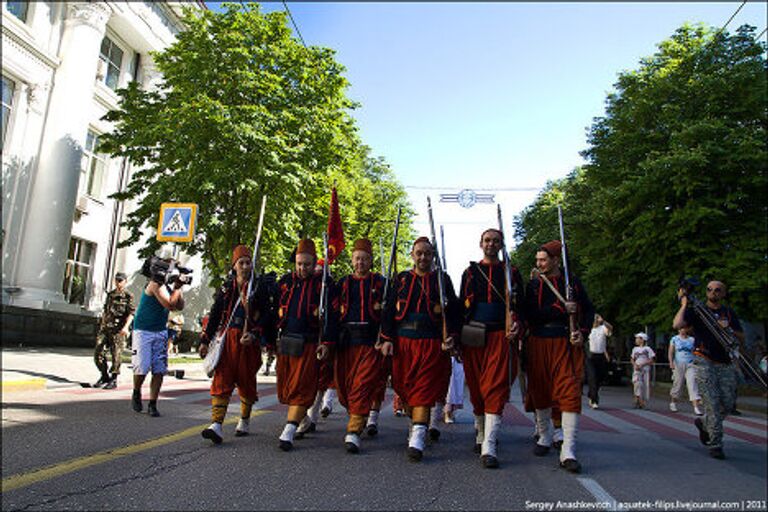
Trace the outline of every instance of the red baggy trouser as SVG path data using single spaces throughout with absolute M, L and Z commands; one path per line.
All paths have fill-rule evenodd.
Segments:
M 379 367 L 379 373 L 372 397 L 372 401 L 382 404 L 384 402 L 386 393 L 387 385 L 392 367 L 392 357 L 383 357 L 382 361 Z
M 329 388 L 336 388 L 336 385 L 334 375 L 333 349 L 329 349 L 329 356 L 319 363 L 318 376 L 318 391 L 324 392 Z
M 335 379 L 339 402 L 346 408 L 349 414 L 365 416 L 369 414 L 372 403 L 378 390 L 383 359 L 381 353 L 372 346 L 358 344 L 345 346 L 337 351 L 335 365 Z
M 442 350 L 442 342 L 439 338 L 427 339 L 415 339 L 404 337 L 398 337 L 392 363 L 392 375 L 393 387 L 395 391 L 409 407 L 423 406 L 432 407 L 438 401 L 443 401 L 447 392 L 451 371 L 451 359 L 447 352 Z
M 317 343 L 304 343 L 302 356 L 277 355 L 277 392 L 280 403 L 290 405 L 309 407 L 313 405 L 318 389 L 318 382 L 319 362 L 316 355 Z
M 556 407 L 565 412 L 581 413 L 581 398 L 584 367 L 584 354 L 582 346 L 575 346 L 565 337 L 552 338 L 531 336 L 528 341 L 527 348 L 527 359 L 528 391 L 534 409 L 544 409 L 552 407 Z
M 233 391 L 237 387 L 239 395 L 247 401 L 252 403 L 258 399 L 257 391 L 256 374 L 261 366 L 261 359 L 260 346 L 258 342 L 248 345 L 241 344 L 239 340 L 242 336 L 242 329 L 230 328 L 227 332 L 219 361 L 215 369 L 210 392 L 211 396 L 219 396 L 230 397 Z
M 466 384 L 469 390 L 474 415 L 479 416 L 485 413 L 501 415 L 510 395 L 510 388 L 517 374 L 517 351 L 511 347 L 503 330 L 488 332 L 486 336 L 486 345 L 482 347 L 463 346 L 462 353 Z

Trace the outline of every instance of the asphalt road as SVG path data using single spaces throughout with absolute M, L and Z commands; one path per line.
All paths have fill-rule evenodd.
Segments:
M 345 453 L 343 439 L 346 416 L 340 407 L 318 425 L 318 432 L 296 443 L 293 452 L 280 452 L 277 439 L 285 420 L 285 408 L 276 403 L 274 383 L 260 382 L 261 397 L 251 423 L 252 436 L 235 439 L 233 435 L 240 404 L 235 396 L 230 406 L 223 445 L 215 446 L 200 437 L 200 430 L 209 424 L 208 378 L 168 379 L 158 406 L 163 417 L 154 418 L 131 411 L 129 385 L 110 391 L 72 387 L 4 394 L 2 406 L 2 510 L 589 510 L 654 510 L 673 509 L 720 510 L 733 504 L 733 510 L 765 510 L 766 500 L 766 417 L 752 412 L 727 422 L 724 462 L 709 458 L 692 425 L 693 415 L 685 409 L 676 415 L 664 410 L 666 400 L 656 400 L 657 410 L 632 410 L 628 388 L 603 388 L 601 410 L 584 409 L 577 451 L 585 472 L 574 476 L 558 468 L 555 452 L 541 459 L 532 455 L 532 421 L 522 411 L 518 393 L 507 407 L 499 450 L 501 469 L 485 470 L 472 450 L 474 437 L 468 398 L 454 425 L 441 425 L 442 438 L 428 446 L 422 463 L 411 463 L 405 458 L 407 419 L 393 416 L 390 402 L 383 410 L 379 437 L 364 439 L 360 455 Z

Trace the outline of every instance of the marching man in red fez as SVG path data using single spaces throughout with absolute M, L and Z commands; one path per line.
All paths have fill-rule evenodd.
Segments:
M 223 441 L 222 426 L 232 392 L 237 387 L 241 405 L 241 416 L 235 431 L 235 436 L 245 436 L 249 434 L 249 423 L 253 404 L 257 399 L 256 374 L 261 365 L 260 340 L 263 322 L 268 316 L 268 298 L 265 293 L 258 293 L 259 287 L 253 287 L 258 291 L 246 297 L 252 266 L 251 252 L 245 245 L 239 245 L 234 249 L 231 261 L 232 268 L 230 277 L 216 294 L 212 308 L 208 315 L 208 321 L 200 339 L 200 355 L 203 359 L 207 354 L 210 341 L 223 329 L 231 318 L 218 364 L 215 369 L 211 385 L 212 409 L 212 424 L 202 431 L 202 436 L 216 444 Z
M 317 256 L 314 242 L 309 239 L 302 239 L 297 246 L 294 271 L 283 276 L 278 282 L 275 300 L 277 308 L 276 326 L 278 330 L 277 355 L 277 389 L 279 402 L 288 405 L 287 421 L 279 440 L 281 450 L 290 451 L 300 423 L 305 418 L 308 408 L 313 405 L 318 389 L 319 362 L 328 357 L 329 349 L 335 332 L 334 315 L 328 315 L 331 324 L 322 332 L 322 320 L 318 317 L 323 276 L 314 272 Z
M 413 269 L 399 273 L 394 284 L 395 299 L 388 302 L 383 321 L 381 350 L 384 355 L 393 355 L 392 366 L 392 380 L 394 389 L 408 407 L 412 421 L 408 444 L 407 454 L 410 460 L 417 462 L 422 459 L 430 417 L 430 410 L 437 401 L 444 399 L 451 373 L 451 361 L 448 351 L 453 348 L 454 340 L 458 338 L 461 311 L 449 276 L 445 274 L 444 279 L 448 305 L 445 312 L 441 308 L 437 275 L 433 267 L 434 250 L 428 238 L 420 237 L 413 244 L 411 255 L 414 265 Z M 447 323 L 448 337 L 443 341 L 441 317 L 444 313 Z
M 336 349 L 335 377 L 339 402 L 347 409 L 349 416 L 346 432 L 345 445 L 348 452 L 358 453 L 360 446 L 360 434 L 366 426 L 366 418 L 371 414 L 378 415 L 378 410 L 371 410 L 382 376 L 383 356 L 375 346 L 378 336 L 382 314 L 381 305 L 385 279 L 381 274 L 371 272 L 373 253 L 371 242 L 366 239 L 360 239 L 354 242 L 352 254 L 353 274 L 343 277 L 336 288 L 337 292 L 334 303 L 339 319 L 339 338 Z
M 560 467 L 570 472 L 579 473 L 582 468 L 575 455 L 576 434 L 581 407 L 581 397 L 584 368 L 584 357 L 583 342 L 590 331 L 594 315 L 594 309 L 582 284 L 575 276 L 570 277 L 575 300 L 566 302 L 565 278 L 560 268 L 562 243 L 558 240 L 553 240 L 540 247 L 536 254 L 536 268 L 525 294 L 525 317 L 531 331 L 527 346 L 527 368 L 529 387 L 529 397 L 536 411 L 537 428 L 540 436 L 534 450 L 534 455 L 543 456 L 549 452 L 552 441 L 551 418 L 553 406 L 557 406 L 562 412 L 563 441 L 560 453 Z M 576 313 L 578 317 L 578 330 L 570 332 L 569 313 Z

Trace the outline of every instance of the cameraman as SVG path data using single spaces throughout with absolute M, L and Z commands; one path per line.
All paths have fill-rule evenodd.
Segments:
M 152 257 L 145 261 L 142 273 L 151 278 L 141 296 L 134 321 L 132 360 L 134 372 L 134 389 L 132 399 L 132 406 L 135 412 L 142 412 L 141 387 L 148 372 L 152 372 L 150 387 L 150 398 L 148 406 L 148 414 L 153 417 L 160 416 L 156 405 L 164 375 L 167 370 L 167 349 L 168 337 L 167 326 L 169 311 L 180 311 L 185 307 L 181 288 L 187 281 L 176 276 L 170 276 L 168 271 L 174 261 Z
M 678 292 L 680 307 L 673 320 L 673 329 L 692 327 L 694 332 L 694 356 L 695 378 L 704 408 L 704 418 L 697 417 L 694 422 L 699 432 L 700 441 L 709 448 L 710 456 L 717 459 L 724 459 L 723 444 L 723 420 L 732 410 L 735 404 L 737 387 L 736 362 L 732 358 L 728 349 L 721 344 L 715 334 L 695 311 L 689 307 L 688 289 L 682 285 Z M 726 286 L 722 281 L 712 280 L 707 284 L 705 309 L 723 331 L 730 330 L 739 343 L 743 343 L 744 335 L 740 322 L 734 311 L 722 303 L 728 293 Z

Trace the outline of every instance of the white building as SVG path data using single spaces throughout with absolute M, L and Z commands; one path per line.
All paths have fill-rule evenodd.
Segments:
M 136 271 L 136 252 L 115 249 L 120 236 L 119 224 L 128 206 L 109 199 L 109 195 L 124 188 L 131 175 L 130 165 L 122 159 L 110 159 L 96 151 L 99 135 L 110 131 L 111 126 L 100 118 L 119 103 L 115 90 L 134 80 L 149 88 L 160 78 L 148 52 L 168 47 L 182 28 L 181 19 L 183 6 L 205 10 L 204 2 L 114 2 L 2 1 L 2 298 L 4 317 L 8 308 L 91 315 L 98 313 L 116 270 Z

